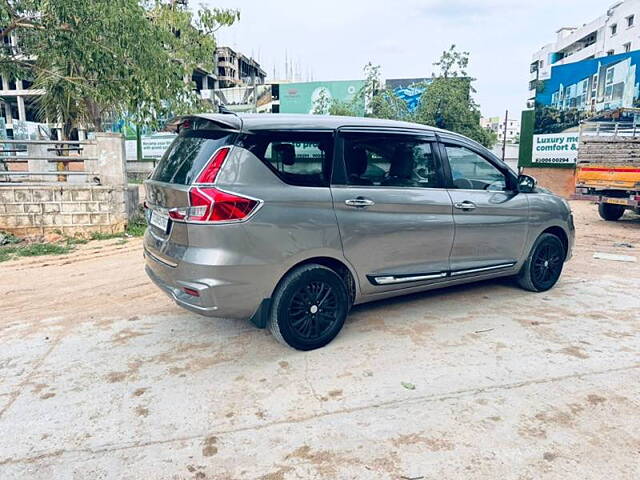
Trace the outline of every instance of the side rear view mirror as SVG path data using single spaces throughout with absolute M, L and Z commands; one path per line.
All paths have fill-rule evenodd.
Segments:
M 528 175 L 519 175 L 517 180 L 518 192 L 523 193 L 532 193 L 536 189 L 537 183 L 535 178 Z

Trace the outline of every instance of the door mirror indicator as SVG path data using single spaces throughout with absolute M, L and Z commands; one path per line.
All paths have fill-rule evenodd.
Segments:
M 535 178 L 528 175 L 519 175 L 517 181 L 518 193 L 531 193 L 536 190 L 537 182 Z

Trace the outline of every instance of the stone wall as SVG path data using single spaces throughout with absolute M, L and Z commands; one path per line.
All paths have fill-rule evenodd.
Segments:
M 0 230 L 8 231 L 17 235 L 41 235 L 58 231 L 68 235 L 82 235 L 96 231 L 110 233 L 123 231 L 129 220 L 137 213 L 138 201 L 138 186 L 129 187 L 126 178 L 124 139 L 120 134 L 97 133 L 92 141 L 82 143 L 84 161 L 78 162 L 89 175 L 67 175 L 67 182 L 57 182 L 57 175 L 36 175 L 12 178 L 7 182 L 0 182 Z M 50 144 L 24 141 L 28 144 L 29 171 L 38 172 L 55 171 L 55 162 L 46 161 Z
M 6 186 L 0 187 L 0 230 L 9 231 L 17 235 L 38 235 L 59 231 L 67 235 L 83 234 L 95 231 L 113 233 L 124 230 L 128 220 L 129 189 L 124 187 L 99 186 L 95 185 L 66 185 L 62 186 L 58 185 Z
M 150 174 L 153 170 L 155 166 L 155 163 L 146 161 L 142 162 L 134 161 L 127 161 L 126 167 L 127 169 L 127 178 L 129 182 L 134 183 L 141 183 L 148 178 Z

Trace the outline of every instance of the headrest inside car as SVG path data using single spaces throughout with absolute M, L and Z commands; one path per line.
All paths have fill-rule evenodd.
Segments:
M 293 144 L 285 143 L 281 143 L 273 146 L 274 159 L 279 163 L 289 166 L 294 165 L 296 157 L 295 156 L 295 148 Z

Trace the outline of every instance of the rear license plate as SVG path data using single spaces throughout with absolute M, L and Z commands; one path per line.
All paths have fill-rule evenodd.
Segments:
M 628 203 L 626 199 L 607 198 L 603 201 L 605 201 L 605 203 L 623 205 L 628 205 Z
M 154 210 L 151 213 L 150 224 L 160 229 L 166 233 L 168 225 L 169 218 L 168 216 Z

